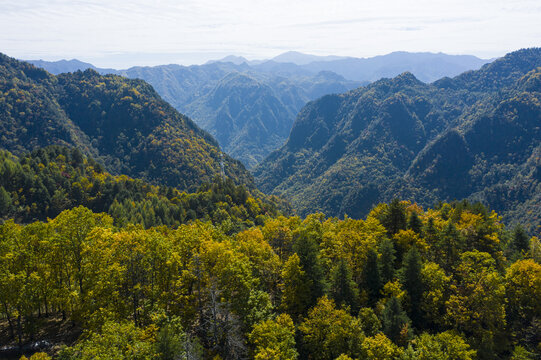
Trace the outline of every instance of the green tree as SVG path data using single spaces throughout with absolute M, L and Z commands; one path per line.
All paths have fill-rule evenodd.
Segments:
M 5 215 L 10 211 L 12 204 L 12 200 L 10 194 L 5 190 L 3 186 L 0 186 L 0 216 Z
M 391 201 L 391 202 L 383 214 L 382 224 L 384 225 L 388 232 L 391 236 L 395 234 L 400 230 L 405 230 L 407 226 L 407 221 L 405 205 L 396 198 Z
M 400 270 L 400 279 L 404 289 L 407 291 L 408 297 L 408 310 L 410 318 L 412 321 L 414 326 L 418 327 L 422 322 L 421 302 L 424 289 L 421 274 L 422 264 L 420 255 L 416 248 L 417 247 L 412 247 L 404 256 L 402 268 Z
M 408 350 L 401 359 L 422 360 L 472 360 L 476 359 L 476 351 L 470 348 L 470 345 L 461 336 L 449 331 L 433 335 L 424 333 L 412 340 Z
M 523 252 L 528 252 L 530 244 L 529 238 L 526 232 L 520 224 L 515 226 L 513 230 L 511 241 L 509 244 L 509 249 L 511 253 L 514 257 L 520 256 Z
M 366 336 L 374 336 L 380 332 L 382 325 L 380 321 L 372 308 L 365 307 L 360 309 L 358 316 L 363 332 Z
M 451 277 L 446 275 L 445 271 L 437 264 L 432 262 L 428 262 L 423 265 L 421 272 L 421 277 L 424 291 L 421 300 L 420 307 L 423 311 L 429 324 L 433 325 L 444 326 L 445 304 L 449 296 L 449 289 L 451 285 Z
M 402 352 L 401 348 L 399 347 L 383 334 L 379 333 L 373 336 L 365 338 L 365 339 L 362 345 L 362 350 L 363 358 L 369 360 L 388 360 L 399 359 Z
M 146 329 L 137 328 L 132 322 L 124 322 L 120 323 L 112 322 L 108 322 L 103 327 L 99 333 L 92 333 L 84 340 L 78 343 L 76 346 L 62 350 L 58 357 L 66 359 L 91 360 L 111 360 L 115 359 L 124 360 L 149 360 L 154 358 L 156 354 L 154 348 L 155 334 L 152 328 Z
M 476 251 L 466 252 L 461 255 L 462 262 L 456 266 L 455 282 L 451 287 L 451 294 L 446 304 L 446 317 L 448 324 L 459 330 L 472 335 L 478 350 L 478 355 L 482 358 L 489 358 L 500 349 L 503 344 L 494 340 L 501 336 L 506 323 L 505 304 L 505 292 L 504 281 L 496 270 L 496 262 L 488 253 Z
M 269 360 L 274 359 L 293 360 L 297 359 L 298 355 L 295 345 L 295 327 L 290 316 L 286 314 L 281 314 L 273 320 L 266 320 L 255 325 L 252 331 L 249 335 L 249 339 L 253 346 L 253 355 L 255 360 Z
M 353 312 L 357 311 L 359 302 L 359 291 L 357 285 L 353 280 L 351 270 L 345 260 L 341 259 L 332 271 L 331 278 L 330 296 L 339 307 L 349 306 Z
M 392 281 L 395 275 L 395 262 L 396 258 L 394 245 L 392 240 L 388 239 L 384 239 L 380 244 L 379 251 L 381 255 L 379 259 L 380 267 L 380 272 L 383 285 L 384 284 L 390 281 Z
M 405 311 L 403 311 L 399 301 L 396 297 L 392 297 L 386 302 L 382 317 L 383 331 L 388 338 L 392 340 L 395 344 L 402 345 L 410 336 L 410 320 Z
M 156 351 L 158 353 L 161 360 L 175 360 L 184 358 L 186 355 L 186 336 L 178 319 L 171 319 L 164 322 L 157 333 L 155 345 Z
M 432 248 L 433 261 L 441 265 L 445 270 L 450 271 L 453 269 L 460 260 L 460 253 L 463 249 L 462 238 L 460 234 L 453 223 L 449 222 L 444 228 L 437 238 L 437 240 L 433 243 Z
M 539 264 L 541 264 L 541 243 L 540 239 L 535 236 L 531 238 L 530 243 L 530 255 L 533 260 Z
M 382 286 L 380 277 L 379 268 L 378 255 L 375 249 L 371 248 L 368 252 L 366 261 L 363 268 L 362 277 L 362 288 L 366 293 L 368 297 L 368 302 L 370 305 L 374 305 L 380 297 L 380 293 Z
M 310 294 L 310 290 L 311 286 L 310 281 L 301 267 L 300 260 L 297 254 L 295 252 L 286 262 L 282 271 L 283 285 L 283 291 L 281 305 L 282 309 L 292 316 L 296 320 L 307 311 L 310 306 L 311 301 Z
M 324 295 L 326 290 L 326 286 L 324 270 L 319 255 L 319 249 L 312 232 L 308 233 L 303 232 L 297 239 L 293 248 L 299 259 L 302 270 L 305 272 L 305 275 L 308 280 L 309 288 L 310 306 L 314 305 L 320 297 Z
M 334 359 L 342 354 L 348 355 L 352 357 L 359 357 L 364 336 L 358 319 L 352 316 L 342 309 L 336 309 L 334 302 L 325 296 L 318 301 L 317 305 L 310 310 L 307 316 L 299 326 L 302 337 L 303 345 L 307 352 L 307 356 L 311 359 L 318 360 L 329 360 Z
M 517 341 L 529 347 L 535 348 L 536 344 L 526 344 L 528 339 L 527 332 L 532 325 L 536 318 L 539 318 L 541 311 L 541 265 L 530 259 L 518 261 L 511 265 L 507 270 L 505 278 L 505 285 L 507 302 L 506 311 L 508 321 L 513 335 Z
M 509 360 L 531 360 L 535 359 L 533 354 L 529 352 L 523 347 L 519 345 L 514 347 L 512 355 Z
M 423 225 L 421 220 L 418 215 L 416 211 L 412 211 L 408 219 L 407 225 L 407 229 L 411 229 L 412 230 L 418 234 L 421 234 L 422 229 Z

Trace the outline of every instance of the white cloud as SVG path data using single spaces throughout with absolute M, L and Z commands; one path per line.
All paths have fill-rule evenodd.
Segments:
M 232 53 L 258 58 L 272 56 L 287 50 L 296 50 L 310 53 L 358 56 L 372 56 L 397 50 L 457 53 L 468 53 L 491 58 L 522 47 L 540 46 L 541 32 L 541 6 L 537 0 L 457 0 L 453 1 L 429 0 L 408 1 L 398 0 L 365 1 L 277 0 L 254 1 L 250 0 L 130 0 L 1 0 L 0 5 L 0 51 L 19 58 L 77 58 L 93 62 L 100 66 L 124 66 L 170 62 L 190 63 L 203 61 Z

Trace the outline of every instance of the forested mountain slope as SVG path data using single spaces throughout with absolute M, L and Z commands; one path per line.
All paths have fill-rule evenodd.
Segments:
M 347 80 L 335 74 L 327 72 L 312 75 L 311 73 L 286 77 L 271 72 L 255 71 L 246 64 L 236 65 L 232 63 L 212 63 L 207 65 L 186 67 L 175 65 L 152 67 L 138 67 L 117 72 L 131 78 L 141 78 L 153 85 L 160 94 L 177 109 L 191 117 L 200 126 L 215 136 L 224 151 L 243 162 L 248 167 L 252 167 L 285 142 L 297 113 L 307 102 L 329 93 L 340 93 L 357 87 L 362 83 Z
M 213 62 L 203 65 L 184 66 L 176 65 L 166 65 L 150 67 L 134 67 L 124 70 L 98 69 L 89 64 L 79 63 L 82 68 L 92 68 L 103 74 L 113 73 L 131 78 L 143 79 L 152 85 L 161 96 L 178 110 L 193 119 L 200 126 L 214 135 L 225 152 L 241 161 L 248 167 L 252 167 L 284 143 L 297 113 L 307 102 L 329 93 L 340 93 L 360 86 L 361 82 L 347 80 L 331 72 L 314 73 L 306 71 L 298 72 L 292 76 L 283 76 L 272 71 L 256 70 L 246 64 L 236 64 L 229 62 Z M 72 62 L 55 62 L 33 61 L 37 65 L 58 73 L 63 67 L 67 71 L 72 71 L 77 64 Z
M 482 201 L 503 214 L 506 221 L 524 220 L 532 230 L 539 232 L 540 212 L 541 91 L 539 79 L 541 70 L 541 49 L 528 49 L 512 53 L 476 71 L 468 72 L 454 78 L 444 78 L 432 84 L 421 83 L 409 72 L 392 79 L 383 79 L 370 85 L 344 94 L 327 96 L 308 104 L 297 117 L 287 143 L 256 168 L 255 175 L 261 189 L 291 199 L 294 206 L 303 214 L 316 209 L 332 215 L 363 216 L 374 203 L 389 200 L 396 196 L 417 201 L 427 206 L 439 200 L 470 198 Z
M 0 147 L 19 155 L 28 150 L 53 144 L 76 146 L 85 154 L 91 155 L 104 164 L 107 170 L 115 174 L 122 174 L 188 190 L 195 190 L 201 183 L 208 182 L 221 173 L 220 163 L 223 158 L 225 173 L 237 183 L 252 185 L 252 178 L 241 163 L 222 153 L 214 139 L 190 120 L 160 98 L 149 84 L 141 80 L 132 80 L 116 75 L 99 75 L 94 69 L 55 76 L 24 62 L 0 55 Z

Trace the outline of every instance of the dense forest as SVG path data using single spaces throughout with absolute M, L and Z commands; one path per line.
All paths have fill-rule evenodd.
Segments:
M 437 208 L 424 210 L 415 203 L 396 200 L 376 206 L 364 220 L 329 218 L 322 214 L 312 214 L 305 218 L 276 216 L 250 228 L 228 234 L 213 221 L 196 221 L 173 228 L 163 226 L 148 228 L 131 224 L 115 225 L 113 217 L 80 206 L 60 213 L 55 219 L 21 225 L 9 220 L 0 226 L 0 298 L 2 317 L 0 335 L 3 343 L 21 344 L 46 338 L 45 350 L 59 359 L 370 359 L 533 359 L 541 357 L 541 263 L 541 244 L 538 238 L 529 238 L 520 226 L 507 231 L 498 215 L 479 204 L 465 202 L 441 203 Z M 30 359 L 49 359 L 46 353 L 36 353 Z
M 170 105 L 161 99 L 151 86 L 142 80 L 132 80 L 114 75 L 103 76 L 92 70 L 54 76 L 43 70 L 0 54 L 0 147 L 18 155 L 37 148 L 55 144 L 77 147 L 83 154 L 91 156 L 104 165 L 107 170 L 116 175 L 124 174 L 136 178 L 141 178 L 156 184 L 162 184 L 193 192 L 202 184 L 221 174 L 221 162 L 227 176 L 237 184 L 244 184 L 253 187 L 252 177 L 240 162 L 221 152 L 215 140 L 185 116 L 179 113 Z
M 278 208 L 288 211 L 287 206 L 284 202 L 276 198 L 267 197 L 256 190 L 249 191 L 242 185 L 235 185 L 232 180 L 218 177 L 211 183 L 202 184 L 196 192 L 188 194 L 171 187 L 152 185 L 142 180 L 130 178 L 124 175 L 113 176 L 103 170 L 103 166 L 91 158 L 85 156 L 77 149 L 58 146 L 50 146 L 30 153 L 18 158 L 6 151 L 0 150 L 0 219 L 12 218 L 24 223 L 55 217 L 64 210 L 79 206 L 84 206 L 95 212 L 108 212 L 113 218 L 115 225 L 132 224 L 140 224 L 147 228 L 160 225 L 164 225 L 176 227 L 191 220 L 212 220 L 216 223 L 222 223 L 228 233 L 252 226 L 256 223 L 261 224 L 266 216 L 275 216 L 279 213 Z
M 347 80 L 334 73 L 322 71 L 314 73 L 300 69 L 284 73 L 279 69 L 270 69 L 250 66 L 246 63 L 214 62 L 202 65 L 182 66 L 173 64 L 150 67 L 137 66 L 124 70 L 105 69 L 95 68 L 90 64 L 74 61 L 56 62 L 30 61 L 34 64 L 56 74 L 80 70 L 92 69 L 102 74 L 115 74 L 134 79 L 141 79 L 151 84 L 161 97 L 182 113 L 191 117 L 201 127 L 213 135 L 225 152 L 244 163 L 246 167 L 252 167 L 265 158 L 268 154 L 282 145 L 287 137 L 297 113 L 307 102 L 329 93 L 339 93 L 359 87 L 362 82 Z
M 253 170 L 260 190 L 288 198 L 302 216 L 318 210 L 333 216 L 348 215 L 357 218 L 366 215 L 375 204 L 398 196 L 429 207 L 437 202 L 466 198 L 484 203 L 502 214 L 506 223 L 523 223 L 532 233 L 541 234 L 541 48 L 519 50 L 484 66 L 480 70 L 467 72 L 454 78 L 445 78 L 426 85 L 408 72 L 391 79 L 382 79 L 367 86 L 339 95 L 328 95 L 306 105 L 298 115 L 286 144 Z

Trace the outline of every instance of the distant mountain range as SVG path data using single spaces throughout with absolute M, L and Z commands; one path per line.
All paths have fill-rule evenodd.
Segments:
M 212 60 L 206 63 L 225 62 L 230 62 L 239 65 L 245 63 L 249 65 L 256 65 L 270 61 L 280 63 L 291 63 L 297 65 L 306 65 L 313 62 L 333 61 L 338 60 L 347 59 L 348 57 L 329 55 L 331 56 L 320 56 L 308 54 L 303 53 L 295 51 L 288 51 L 270 59 L 260 60 L 249 60 L 244 57 L 240 56 L 230 55 L 223 58 L 219 60 Z
M 357 218 L 365 215 L 373 205 L 397 197 L 414 201 L 426 206 L 442 201 L 465 198 L 481 201 L 502 214 L 508 223 L 519 221 L 528 225 L 533 232 L 541 232 L 541 48 L 517 51 L 484 66 L 480 70 L 466 72 L 454 78 L 445 77 L 431 84 L 422 83 L 409 71 L 391 79 L 383 79 L 361 88 L 338 95 L 328 95 L 306 105 L 297 117 L 286 144 L 254 169 L 257 184 L 264 191 L 288 198 L 302 215 L 318 210 L 333 216 L 347 215 Z
M 224 151 L 241 160 L 250 169 L 285 142 L 298 111 L 308 102 L 327 94 L 344 92 L 353 89 L 384 76 L 393 76 L 405 71 L 411 71 L 423 81 L 432 81 L 445 76 L 453 76 L 467 70 L 477 69 L 487 61 L 471 56 L 459 56 L 424 53 L 397 53 L 366 59 L 309 55 L 296 52 L 287 52 L 269 60 L 249 61 L 242 57 L 229 56 L 221 60 L 193 66 L 167 65 L 150 67 L 134 67 L 125 70 L 99 69 L 90 64 L 76 60 L 52 62 L 39 60 L 30 62 L 55 74 L 91 68 L 103 74 L 112 73 L 132 78 L 140 78 L 151 84 L 161 96 L 178 110 L 192 118 L 199 125 L 216 137 Z

